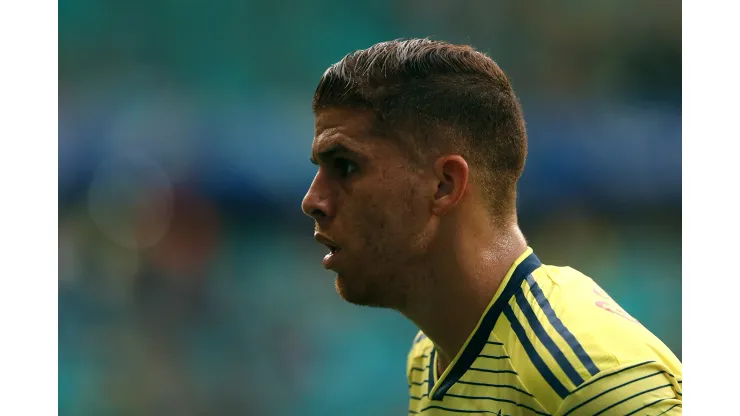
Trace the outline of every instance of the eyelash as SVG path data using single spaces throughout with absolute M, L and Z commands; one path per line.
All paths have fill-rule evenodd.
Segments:
M 348 159 L 344 158 L 336 158 L 334 161 L 334 166 L 339 172 L 341 177 L 346 177 L 356 171 L 358 167 L 356 163 Z M 348 171 L 350 166 L 354 168 L 352 171 Z

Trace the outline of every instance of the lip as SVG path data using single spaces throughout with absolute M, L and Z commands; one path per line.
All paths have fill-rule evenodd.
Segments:
M 341 249 L 336 251 L 335 251 L 324 256 L 322 263 L 325 269 L 332 269 L 334 265 L 335 265 L 337 260 L 337 256 L 341 254 Z
M 314 235 L 314 239 L 318 242 L 325 245 L 331 251 L 323 259 L 322 264 L 326 269 L 330 269 L 336 261 L 337 256 L 342 250 L 340 246 L 335 242 L 326 236 L 317 232 Z

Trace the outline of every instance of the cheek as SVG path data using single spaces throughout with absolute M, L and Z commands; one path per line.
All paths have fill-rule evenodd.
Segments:
M 359 219 L 360 223 L 357 227 L 362 230 L 362 234 L 367 238 L 366 243 L 373 245 L 377 243 L 377 241 L 382 239 L 392 225 L 389 223 L 390 217 L 387 211 L 387 207 L 383 201 L 378 201 L 373 199 L 369 199 L 364 202 L 361 208 L 362 214 Z
M 402 251 L 424 227 L 424 204 L 418 190 L 410 184 L 399 184 L 397 180 L 388 180 L 384 177 L 376 178 L 356 190 L 350 199 L 345 200 L 343 211 L 351 216 L 349 227 L 355 242 L 358 246 L 376 253 L 384 253 Z
M 345 206 L 347 213 L 351 212 L 351 220 L 349 217 L 348 231 L 351 233 L 352 239 L 357 246 L 363 250 L 370 250 L 376 252 L 381 251 L 382 248 L 388 245 L 389 234 L 395 228 L 397 228 L 397 221 L 394 221 L 395 214 L 389 211 L 389 206 L 393 206 L 393 202 L 382 195 L 372 194 L 363 198 L 359 195 L 349 204 Z
M 368 204 L 368 215 L 373 219 L 369 223 L 373 224 L 375 231 L 384 244 L 401 248 L 408 244 L 423 228 L 424 216 L 418 200 L 410 199 L 407 192 L 388 195 L 382 200 L 378 201 L 373 201 Z
M 407 229 L 412 233 L 419 232 L 425 225 L 428 219 L 429 212 L 428 199 L 424 194 L 420 184 L 416 183 L 410 183 L 399 197 L 398 209 L 399 211 L 399 217 Z

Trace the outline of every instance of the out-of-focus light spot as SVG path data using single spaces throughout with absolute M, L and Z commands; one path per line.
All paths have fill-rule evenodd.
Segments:
M 115 243 L 127 248 L 148 248 L 159 242 L 168 230 L 172 215 L 172 186 L 167 175 L 155 161 L 141 155 L 127 155 L 115 157 L 101 164 L 95 173 L 88 192 L 88 204 L 89 212 L 95 224 L 101 232 Z

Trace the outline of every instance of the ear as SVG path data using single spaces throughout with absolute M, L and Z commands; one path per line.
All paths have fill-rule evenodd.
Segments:
M 456 155 L 449 155 L 437 159 L 434 165 L 434 172 L 438 181 L 438 188 L 433 200 L 433 212 L 437 215 L 444 215 L 456 206 L 461 200 L 467 186 L 469 171 L 468 164 L 462 156 Z

